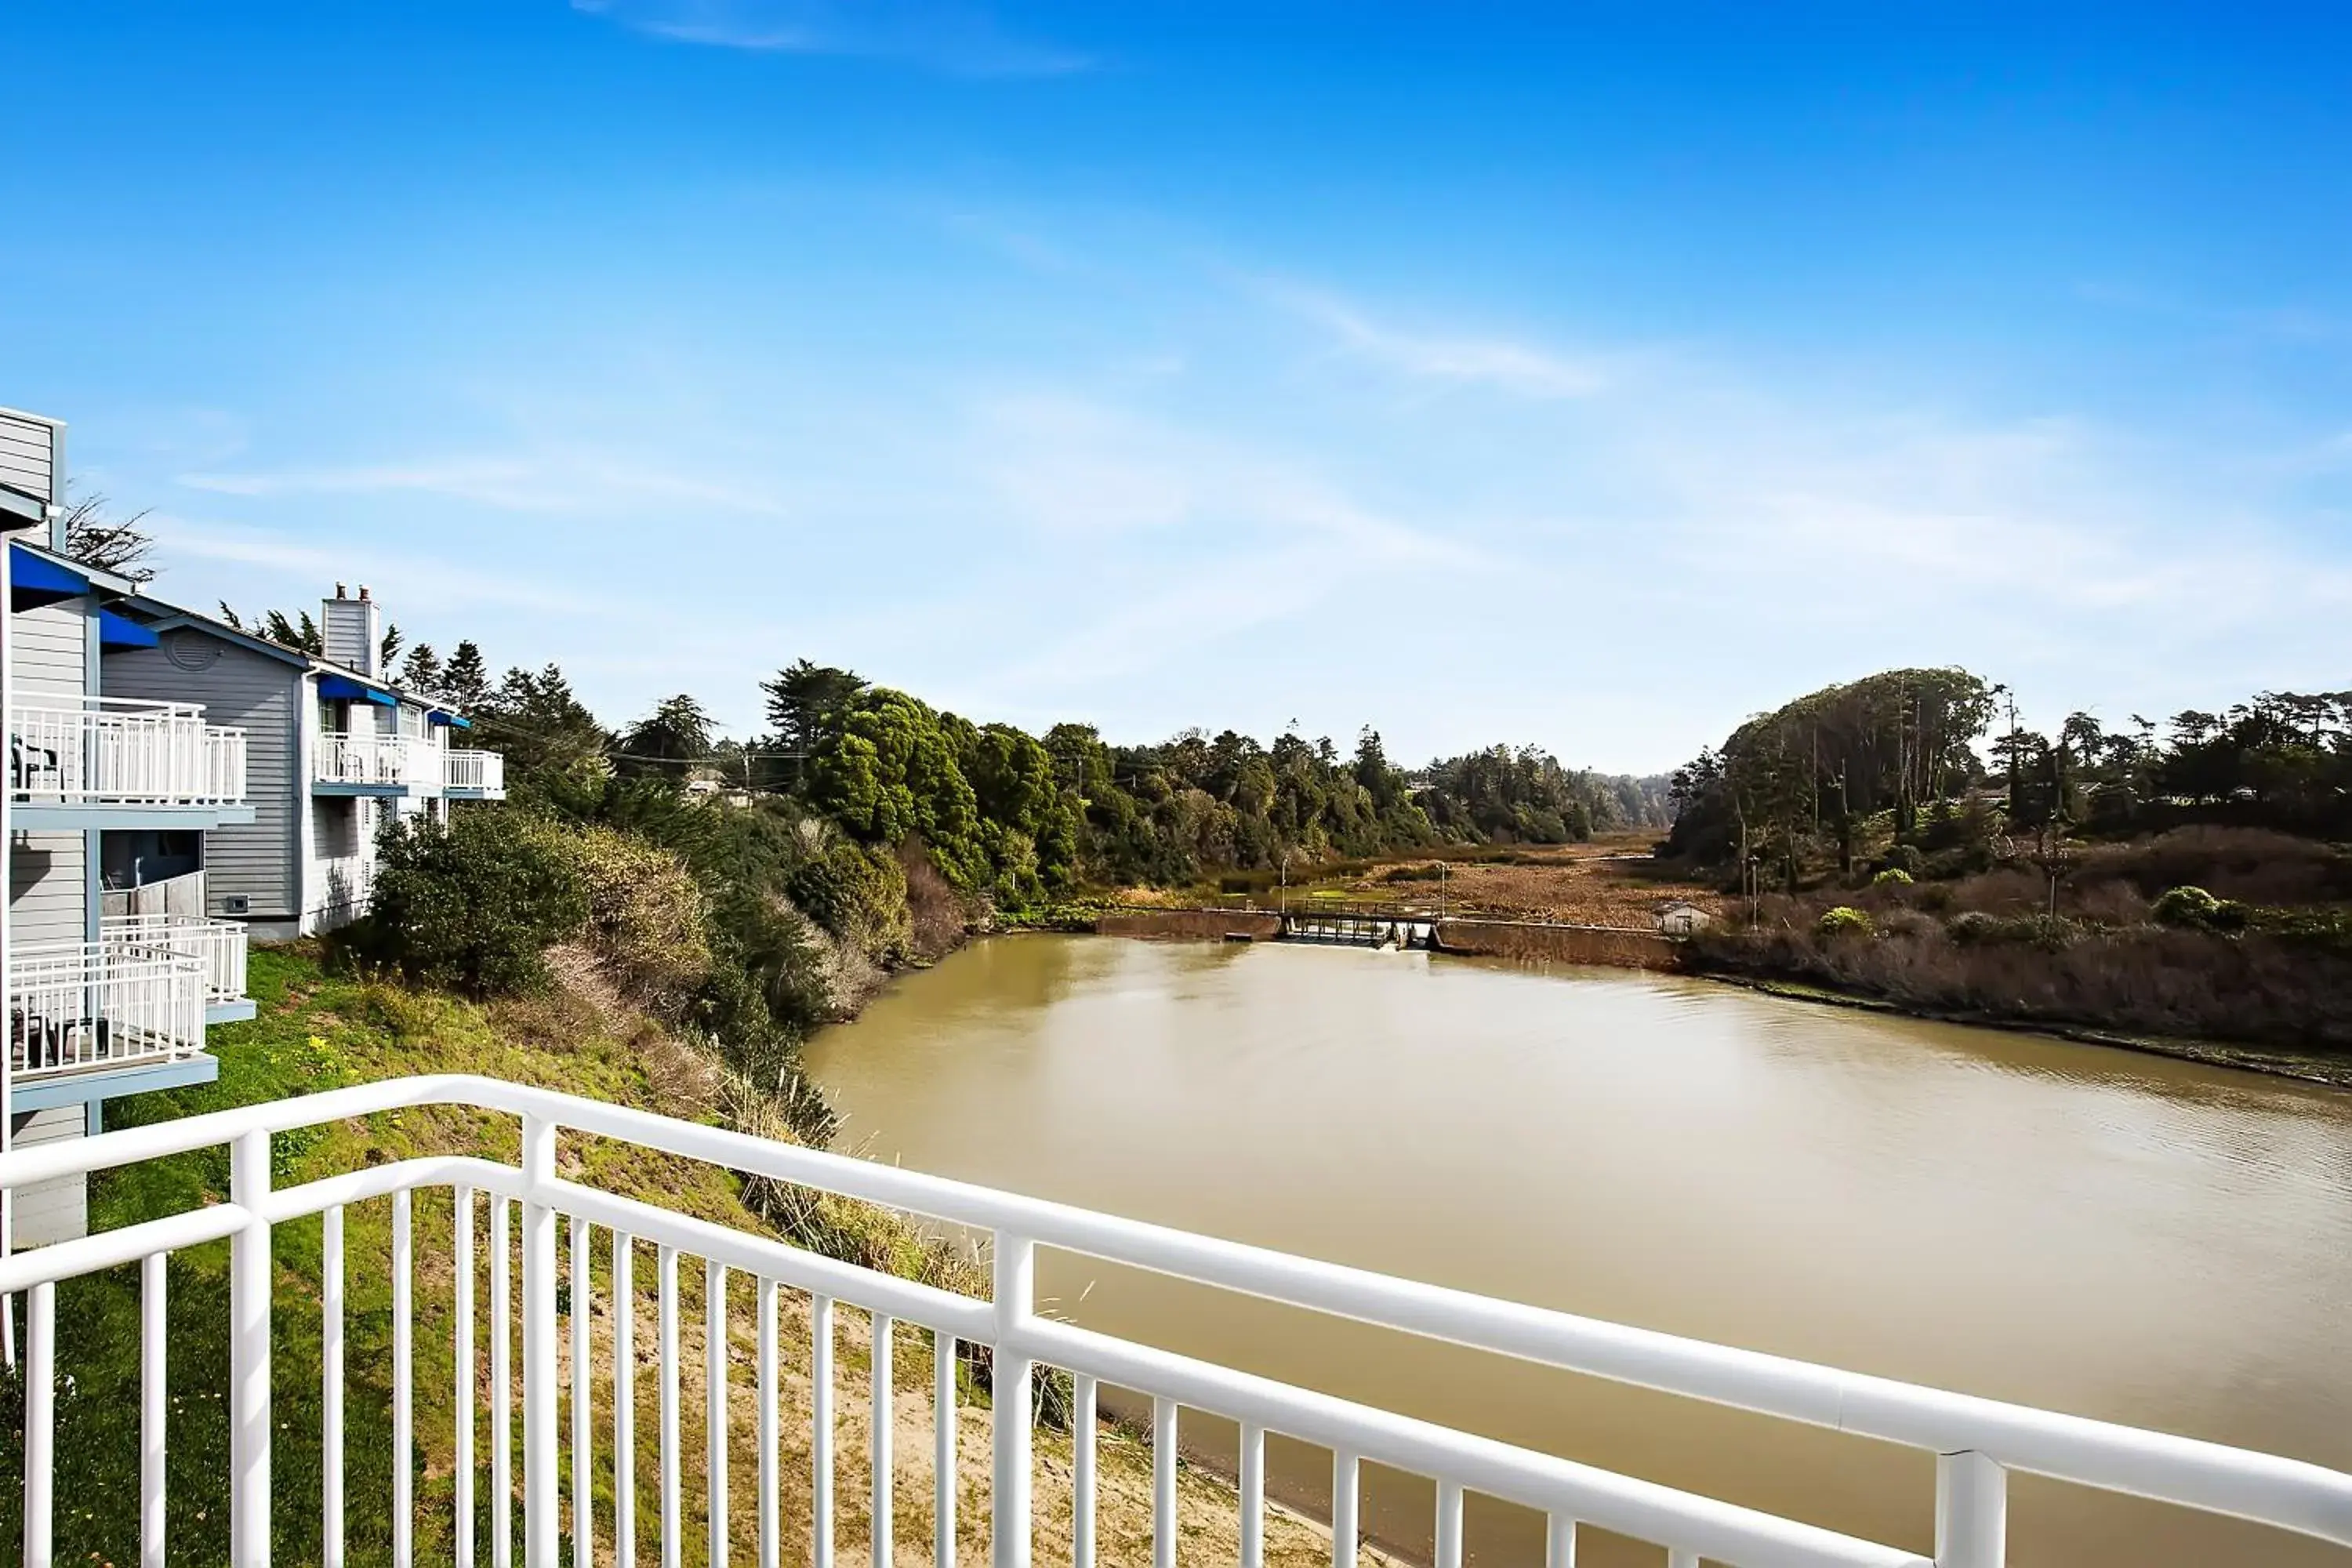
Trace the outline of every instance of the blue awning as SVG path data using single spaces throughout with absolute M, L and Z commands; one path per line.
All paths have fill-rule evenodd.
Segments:
M 159 637 L 152 629 L 110 610 L 101 609 L 99 616 L 100 642 L 103 647 L 152 647 L 159 646 Z
M 427 716 L 429 723 L 436 726 L 469 729 L 473 727 L 471 721 L 459 714 L 437 709 L 430 711 Z
M 13 608 L 23 611 L 90 593 L 91 586 L 87 577 L 68 567 L 18 546 L 11 545 L 11 596 Z
M 389 707 L 397 707 L 397 700 L 391 692 L 341 675 L 321 675 L 318 684 L 318 694 L 322 700 L 365 701 Z

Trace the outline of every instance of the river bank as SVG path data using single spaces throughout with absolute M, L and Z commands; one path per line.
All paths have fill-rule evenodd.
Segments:
M 2334 1056 L 2304 1056 L 2226 1042 L 2134 1035 L 2107 1030 L 2011 1018 L 1983 1013 L 1947 1012 L 1900 1005 L 1879 997 L 1843 993 L 1798 981 L 1760 978 L 1693 969 L 1683 971 L 1694 978 L 1790 1001 L 1966 1027 L 1979 1028 L 2118 1049 L 2352 1090 L 2352 1060 Z
M 1450 920 L 1434 923 L 1440 952 L 1675 973 L 1783 999 L 1943 1024 L 1998 1030 L 2148 1054 L 2343 1089 L 2352 1089 L 2352 1057 L 2323 1052 L 2299 1052 L 2249 1043 L 2160 1036 L 1979 1010 L 1937 1008 L 1820 984 L 1793 976 L 1748 974 L 1708 966 L 1685 945 L 1650 932 L 1526 921 Z M 1272 910 L 1151 908 L 1112 910 L 1085 923 L 1070 922 L 1053 929 L 1141 939 L 1272 941 L 1280 935 L 1281 917 Z

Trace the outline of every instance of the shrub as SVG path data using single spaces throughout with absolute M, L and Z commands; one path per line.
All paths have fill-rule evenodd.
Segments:
M 1887 870 L 1903 873 L 1902 879 L 1907 881 L 1917 876 L 1925 867 L 1927 858 L 1920 848 L 1913 845 L 1899 843 L 1892 846 L 1881 858 L 1882 871 L 1879 879 L 1884 880 Z
M 558 830 L 512 808 L 459 810 L 446 826 L 419 817 L 386 825 L 380 840 L 378 867 L 367 921 L 350 944 L 367 956 L 395 965 L 412 980 L 480 996 L 534 989 L 546 982 L 545 949 L 581 932 L 590 913 L 578 856 Z
M 1981 910 L 1970 910 L 1959 914 L 1948 924 L 1947 931 L 1952 941 L 1962 945 L 1972 945 L 1997 940 L 2002 923 L 1995 917 Z
M 1816 931 L 1822 938 L 1832 939 L 1847 935 L 1867 936 L 1874 931 L 1874 924 L 1870 914 L 1864 910 L 1851 906 L 1838 906 L 1822 912 L 1816 924 Z
M 1898 866 L 1890 866 L 1876 873 L 1870 884 L 1874 887 L 1910 886 L 1916 880 L 1910 872 Z
M 2212 926 L 2222 902 L 2202 888 L 2192 886 L 2180 886 L 2169 889 L 2156 899 L 2151 907 L 2150 915 L 2159 924 L 2181 928 L 2203 928 Z
M 587 902 L 586 937 L 604 971 L 628 997 L 661 1011 L 670 1012 L 698 987 L 710 970 L 711 954 L 706 934 L 704 900 L 688 868 L 676 854 L 608 827 L 592 826 L 569 834 L 556 833 L 555 842 L 572 856 Z
M 864 847 L 837 835 L 817 834 L 821 845 L 791 868 L 783 888 L 793 903 L 838 941 L 877 963 L 890 964 L 902 959 L 911 942 L 905 868 L 885 850 Z

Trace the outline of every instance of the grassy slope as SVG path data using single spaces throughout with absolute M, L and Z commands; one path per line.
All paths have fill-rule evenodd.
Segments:
M 215 1032 L 218 1083 L 116 1105 L 116 1124 L 159 1120 L 421 1071 L 475 1071 L 705 1121 L 717 1118 L 722 1084 L 709 1064 L 635 1016 L 564 996 L 475 1006 L 446 996 L 331 977 L 297 953 L 256 952 L 250 978 L 260 1016 Z M 59 1287 L 58 1560 L 106 1563 L 136 1560 L 139 1279 L 132 1268 Z M 225 1562 L 226 1246 L 176 1255 L 170 1267 L 170 1523 L 174 1562 Z M 355 1565 L 390 1559 L 390 1202 L 357 1206 L 347 1217 L 347 1520 Z M 281 1226 L 276 1236 L 274 1489 L 278 1561 L 320 1559 L 320 1221 Z M 418 1561 L 450 1558 L 454 1404 L 450 1194 L 416 1199 L 415 1426 Z M 513 1127 L 437 1107 L 372 1117 L 282 1139 L 272 1162 L 281 1184 L 437 1151 L 516 1155 Z M 767 1232 L 726 1172 L 574 1138 L 562 1150 L 566 1175 L 738 1228 Z M 896 1559 L 929 1563 L 932 1430 L 929 1336 L 901 1327 L 896 1344 Z M 836 1336 L 837 1547 L 852 1561 L 868 1551 L 869 1327 L 864 1315 L 843 1310 Z M 227 1162 L 216 1152 L 110 1173 L 92 1183 L 92 1226 L 110 1228 L 224 1197 Z M 807 1303 L 788 1296 L 782 1320 L 784 1548 L 788 1561 L 808 1561 L 810 1439 Z M 730 1531 L 739 1560 L 753 1560 L 756 1403 L 750 1286 L 739 1279 L 730 1292 Z M 681 1268 L 683 1494 L 688 1562 L 704 1561 L 703 1289 L 699 1267 Z M 654 1558 L 658 1516 L 653 1255 L 641 1247 L 635 1273 L 638 1525 L 641 1557 Z M 1150 1455 L 1133 1438 L 1106 1427 L 1101 1441 L 1103 1560 L 1149 1558 Z M 824 1216 L 835 1248 L 936 1278 L 957 1270 L 901 1219 L 842 1204 Z M 611 1560 L 609 1238 L 598 1236 L 593 1290 L 598 1560 Z M 988 1415 L 967 1387 L 960 1425 L 959 1561 L 986 1560 Z M 1234 1497 L 1220 1482 L 1186 1468 L 1181 1499 L 1185 1551 L 1227 1561 L 1236 1555 Z M 1036 1488 L 1041 1560 L 1067 1555 L 1069 1438 L 1041 1432 Z M 1268 1562 L 1286 1565 L 1328 1562 L 1328 1534 L 1279 1514 L 1268 1521 Z M 5 1473 L 19 1474 L 22 1388 L 7 1379 Z M 477 1415 L 478 1516 L 487 1562 L 488 1422 Z M 0 1486 L 0 1540 L 18 1540 L 21 1491 Z M 488 1388 L 486 1330 L 477 1326 L 477 1386 Z

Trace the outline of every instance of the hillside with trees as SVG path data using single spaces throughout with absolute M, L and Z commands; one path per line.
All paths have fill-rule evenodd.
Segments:
M 2079 710 L 2047 735 L 2020 725 L 2011 692 L 1961 669 L 1901 669 L 1822 689 L 1751 720 L 1673 775 L 1675 817 L 1659 855 L 1737 896 L 1733 917 L 1691 944 L 1692 962 L 1713 973 L 1811 984 L 1926 1013 L 2344 1052 L 2352 1045 L 2352 693 L 2262 693 L 2219 714 L 2191 710 L 2114 730 Z

